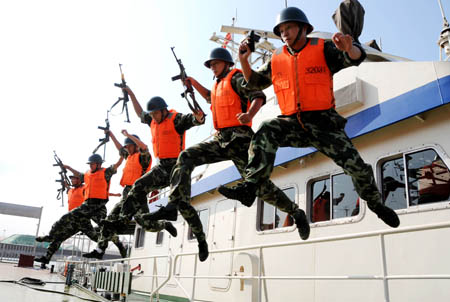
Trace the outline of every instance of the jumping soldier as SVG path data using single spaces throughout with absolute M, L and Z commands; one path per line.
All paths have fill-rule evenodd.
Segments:
M 335 111 L 333 88 L 333 74 L 346 67 L 360 64 L 366 57 L 366 53 L 358 43 L 352 41 L 352 37 L 338 32 L 334 34 L 331 41 L 306 37 L 313 29 L 303 11 L 295 7 L 288 7 L 280 12 L 273 30 L 276 35 L 280 36 L 285 45 L 274 52 L 270 60 L 257 71 L 252 70 L 248 61 L 250 53 L 247 43 L 241 43 L 239 57 L 248 88 L 259 90 L 269 87 L 272 83 L 278 100 L 282 115 L 276 118 L 263 122 L 259 129 L 252 138 L 249 151 L 250 155 L 243 182 L 232 188 L 221 186 L 218 191 L 229 198 L 245 201 L 252 200 L 257 192 L 269 179 L 273 169 L 276 151 L 280 147 L 293 147 L 302 148 L 311 146 L 332 159 L 351 177 L 355 188 L 360 197 L 366 200 L 369 208 L 382 220 L 391 227 L 398 227 L 400 222 L 396 213 L 382 203 L 382 198 L 377 188 L 371 166 L 365 163 L 344 131 L 346 120 Z
M 126 137 L 123 146 L 120 143 L 116 138 L 112 131 L 108 130 L 109 135 L 120 154 L 122 156 L 126 159 L 126 163 L 122 173 L 122 177 L 119 184 L 124 187 L 122 194 L 122 198 L 120 202 L 116 204 L 106 219 L 111 221 L 118 220 L 122 206 L 132 186 L 136 180 L 150 170 L 152 159 L 146 144 L 141 141 L 137 135 L 130 135 L 126 130 L 122 130 L 122 134 Z M 113 236 L 124 232 L 127 229 L 118 230 L 120 233 L 111 232 L 107 227 L 101 227 L 100 237 L 96 249 L 89 253 L 83 254 L 83 257 L 102 259 L 109 242 Z M 177 235 L 175 227 L 169 222 L 155 222 L 153 227 L 156 232 L 165 229 L 173 236 Z M 142 208 L 136 210 L 140 213 L 149 213 L 148 204 L 141 204 Z
M 216 79 L 212 90 L 208 90 L 192 77 L 187 79 L 195 88 L 211 105 L 214 126 L 217 131 L 213 140 L 195 145 L 181 152 L 172 173 L 171 180 L 171 191 L 168 205 L 154 213 L 147 214 L 144 218 L 153 219 L 176 219 L 176 204 L 179 211 L 189 224 L 199 243 L 199 257 L 201 261 L 207 260 L 208 254 L 208 249 L 201 223 L 197 213 L 190 204 L 191 194 L 191 174 L 196 166 L 224 161 L 232 160 L 239 172 L 243 175 L 248 157 L 248 150 L 251 138 L 254 133 L 251 127 L 253 118 L 265 102 L 264 92 L 247 90 L 243 85 L 245 81 L 242 72 L 238 69 L 232 67 L 234 63 L 230 54 L 225 48 L 216 48 L 211 51 L 209 59 L 203 64 L 212 71 Z M 304 212 L 270 181 L 267 181 L 258 193 L 259 197 L 293 216 L 298 227 L 302 239 L 307 239 L 309 234 L 309 224 Z M 255 198 L 241 202 L 249 208 L 253 203 Z
M 84 202 L 79 206 L 61 217 L 58 221 L 53 224 L 49 235 L 35 238 L 37 242 L 49 241 L 51 242 L 45 255 L 34 260 L 45 265 L 49 262 L 52 256 L 63 242 L 80 231 L 86 234 L 91 240 L 98 241 L 98 233 L 93 230 L 92 225 L 90 221 L 91 219 L 99 225 L 101 220 L 106 217 L 106 204 L 108 201 L 108 194 L 111 177 L 116 173 L 117 169 L 123 161 L 123 157 L 120 157 L 119 161 L 115 164 L 106 169 L 101 167 L 103 162 L 101 156 L 95 153 L 89 157 L 88 162 L 90 169 L 84 175 L 67 165 L 63 166 L 69 170 L 82 181 L 84 180 L 85 184 L 84 195 Z M 126 255 L 126 250 L 122 243 L 117 238 L 114 242 L 122 255 Z
M 163 98 L 156 96 L 151 98 L 147 104 L 147 112 L 143 111 L 133 92 L 129 87 L 125 87 L 132 101 L 136 114 L 141 118 L 141 122 L 148 125 L 151 129 L 153 150 L 154 155 L 158 160 L 158 164 L 137 180 L 136 180 L 124 201 L 118 219 L 109 220 L 109 219 L 103 221 L 103 226 L 113 231 L 129 223 L 133 216 L 138 224 L 139 224 L 147 231 L 158 231 L 160 223 L 142 218 L 143 214 L 137 211 L 147 206 L 147 195 L 152 191 L 169 186 L 170 182 L 170 174 L 172 169 L 175 164 L 179 154 L 185 147 L 185 132 L 190 128 L 204 123 L 205 119 L 204 115 L 201 111 L 195 114 L 181 114 L 172 109 L 168 110 L 167 105 Z M 176 229 L 169 227 L 170 231 L 173 236 L 176 236 Z

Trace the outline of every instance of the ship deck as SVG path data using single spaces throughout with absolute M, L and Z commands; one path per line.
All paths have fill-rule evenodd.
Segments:
M 87 300 L 94 301 L 107 301 L 96 295 L 80 289 L 74 286 L 66 288 L 64 283 L 65 279 L 57 273 L 52 273 L 48 270 L 37 268 L 28 268 L 18 267 L 16 263 L 0 263 L 0 291 L 2 294 L 2 301 L 15 301 L 19 302 L 23 301 L 70 302 L 83 302 Z M 17 281 L 26 277 L 37 279 L 47 282 L 45 285 L 22 285 L 3 281 Z
M 50 273 L 49 269 L 41 269 L 37 267 L 29 268 L 18 267 L 16 263 L 10 263 L 0 262 L 0 291 L 2 295 L 1 301 L 27 302 L 32 301 L 59 302 L 74 302 L 97 301 L 101 302 L 106 301 L 110 301 L 94 293 L 76 286 L 65 287 L 65 278 L 58 273 Z M 27 277 L 41 280 L 47 283 L 44 285 L 23 285 L 5 281 L 16 281 Z M 150 301 L 150 297 L 136 294 L 132 294 L 127 297 L 127 302 L 143 302 Z M 165 300 L 160 297 L 159 302 L 169 302 L 169 300 Z

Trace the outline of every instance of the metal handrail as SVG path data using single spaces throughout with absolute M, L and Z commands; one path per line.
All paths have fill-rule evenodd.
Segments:
M 385 301 L 389 301 L 388 280 L 402 280 L 419 279 L 423 280 L 440 279 L 450 279 L 450 274 L 410 275 L 388 275 L 386 272 L 386 260 L 384 238 L 387 235 L 397 234 L 450 227 L 450 222 L 438 223 L 381 230 L 318 238 L 312 239 L 305 241 L 300 240 L 258 245 L 253 245 L 224 249 L 212 250 L 208 252 L 211 254 L 226 253 L 250 250 L 257 250 L 259 255 L 258 260 L 258 276 L 243 275 L 237 276 L 225 276 L 197 275 L 198 257 L 198 252 L 189 252 L 172 255 L 159 255 L 118 259 L 90 261 L 86 262 L 82 261 L 66 260 L 63 262 L 87 264 L 94 264 L 119 262 L 135 260 L 148 259 L 167 258 L 169 263 L 168 270 L 168 275 L 151 275 L 154 277 L 166 277 L 164 281 L 150 294 L 150 300 L 167 284 L 172 276 L 174 276 L 175 281 L 189 301 L 194 301 L 195 289 L 195 281 L 198 279 L 227 279 L 229 280 L 240 279 L 258 280 L 258 301 L 262 300 L 261 290 L 263 280 L 382 280 L 384 289 Z M 315 275 L 311 276 L 262 276 L 262 253 L 263 249 L 302 245 L 307 245 L 311 244 L 360 238 L 365 238 L 368 237 L 380 237 L 380 250 L 382 269 L 382 275 L 359 275 L 337 276 L 319 276 Z M 177 262 L 180 258 L 188 256 L 195 256 L 193 275 L 180 275 L 176 274 Z M 191 295 L 181 284 L 180 279 L 193 279 L 193 287 Z
M 127 261 L 129 266 L 131 260 L 153 259 L 164 258 L 168 258 L 168 269 L 165 270 L 169 273 L 166 275 L 153 275 L 153 277 L 166 277 L 162 283 L 154 290 L 152 292 L 149 299 L 153 299 L 154 295 L 158 293 L 161 288 L 165 286 L 172 276 L 172 266 L 173 260 L 171 255 L 155 255 L 151 256 L 134 257 L 104 260 L 87 261 L 69 260 L 58 260 L 58 262 L 75 263 L 80 264 L 84 264 L 89 265 L 94 264 L 97 266 L 102 263 L 109 263 L 111 268 L 113 262 L 120 262 Z
M 258 301 L 261 301 L 261 296 L 262 280 L 360 280 L 384 280 L 385 301 L 389 301 L 389 294 L 387 286 L 387 280 L 412 279 L 450 279 L 450 274 L 444 275 L 386 275 L 386 262 L 384 240 L 384 235 L 398 234 L 416 231 L 437 229 L 450 227 L 450 222 L 444 222 L 425 225 L 414 226 L 366 232 L 318 238 L 305 241 L 294 241 L 257 245 L 245 246 L 234 248 L 214 250 L 209 251 L 210 254 L 233 252 L 248 250 L 259 250 L 258 265 L 258 276 L 214 276 L 208 275 L 206 276 L 196 275 L 197 261 L 197 256 L 194 267 L 194 275 L 177 275 L 175 271 L 177 266 L 177 262 L 181 257 L 197 255 L 199 252 L 191 252 L 175 254 L 174 257 L 173 273 L 176 282 L 190 301 L 194 301 L 194 289 L 190 298 L 187 291 L 177 279 L 194 279 L 194 285 L 196 279 L 253 279 L 258 280 Z M 364 275 L 342 276 L 262 276 L 262 259 L 261 255 L 263 249 L 300 245 L 306 245 L 325 242 L 346 240 L 350 239 L 370 237 L 374 237 L 379 236 L 381 241 L 380 250 L 383 268 L 382 275 Z

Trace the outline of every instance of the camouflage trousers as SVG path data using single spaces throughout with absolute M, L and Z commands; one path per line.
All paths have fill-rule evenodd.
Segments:
M 249 151 L 249 162 L 246 169 L 246 173 L 245 177 L 246 181 L 259 184 L 263 184 L 268 181 L 273 170 L 276 152 L 279 147 L 295 147 L 300 148 L 313 147 L 334 161 L 337 165 L 341 167 L 347 175 L 351 176 L 354 187 L 359 196 L 367 201 L 369 207 L 373 207 L 377 203 L 381 202 L 381 196 L 376 185 L 373 173 L 371 166 L 365 163 L 344 131 L 346 120 L 333 110 L 322 111 L 316 112 L 313 118 L 302 120 L 306 130 L 301 126 L 295 116 L 281 117 L 265 121 L 261 125 L 259 129 L 252 138 Z
M 115 238 L 118 238 L 118 234 L 115 232 L 108 232 L 104 227 L 100 227 L 100 234 L 97 246 L 98 247 L 103 250 L 105 250 L 108 246 L 109 241 L 115 241 Z M 108 216 L 105 218 L 108 220 L 115 221 L 119 219 L 119 217 L 122 207 L 123 203 L 127 196 L 127 195 L 131 188 L 131 186 L 125 186 L 122 193 L 122 197 L 120 201 L 117 203 L 115 205 Z
M 91 218 L 95 223 L 99 224 L 101 220 L 106 217 L 107 210 L 105 206 L 106 202 L 99 202 L 99 200 L 92 201 L 91 199 L 87 199 L 82 205 L 63 215 L 58 221 L 54 223 L 50 231 L 49 235 L 52 240 L 46 252 L 46 258 L 50 259 L 59 248 L 64 241 L 79 232 L 81 232 L 88 236 L 92 241 L 98 241 L 99 236 L 99 232 L 98 228 L 94 228 L 91 223 Z M 116 245 L 121 244 L 117 236 L 111 239 Z
M 245 168 L 247 164 L 248 156 L 248 150 L 250 143 L 250 137 L 240 137 L 235 139 L 224 147 L 216 139 L 211 141 L 197 144 L 181 152 L 172 173 L 171 182 L 171 190 L 169 198 L 169 202 L 177 202 L 180 213 L 190 226 L 199 241 L 206 239 L 201 222 L 195 209 L 190 205 L 191 193 L 191 174 L 196 166 L 230 160 L 234 163 L 240 174 L 244 177 Z M 290 214 L 294 213 L 298 206 L 287 197 L 285 193 L 268 180 L 260 188 L 257 195 L 265 201 Z
M 148 207 L 147 195 L 152 191 L 169 186 L 170 180 L 170 173 L 177 159 L 162 159 L 159 164 L 154 167 L 135 182 L 129 191 L 126 197 L 123 197 L 122 204 L 119 216 L 117 220 L 127 222 L 131 220 L 133 216 L 138 224 L 142 226 L 143 229 L 150 232 L 159 232 L 165 228 L 165 221 L 154 221 L 142 218 L 143 215 L 149 212 Z

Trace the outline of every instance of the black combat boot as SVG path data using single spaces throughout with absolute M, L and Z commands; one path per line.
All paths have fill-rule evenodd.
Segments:
M 85 258 L 93 258 L 101 260 L 102 259 L 104 255 L 104 251 L 101 253 L 99 252 L 95 249 L 89 253 L 86 253 L 82 255 Z
M 171 222 L 165 222 L 165 230 L 171 235 L 174 237 L 177 237 L 177 230 Z
M 304 211 L 301 209 L 297 209 L 292 216 L 294 219 L 301 239 L 306 240 L 309 238 L 310 233 L 310 229 L 309 222 Z
M 229 199 L 234 199 L 240 201 L 244 206 L 251 207 L 254 202 L 256 198 L 257 185 L 253 183 L 247 182 L 240 182 L 236 186 L 228 188 L 222 185 L 217 189 L 221 194 Z
M 164 207 L 162 207 L 155 212 L 151 213 L 144 214 L 142 217 L 146 220 L 154 220 L 152 221 L 163 220 L 176 221 L 177 219 L 177 203 L 175 202 L 170 202 Z
M 381 220 L 391 227 L 396 228 L 400 225 L 400 221 L 395 211 L 388 207 L 380 203 L 376 203 L 375 205 L 370 205 L 368 204 L 369 209 L 373 211 Z
M 34 239 L 38 242 L 51 242 L 52 240 L 52 238 L 48 235 L 44 236 L 39 236 Z
M 199 252 L 198 256 L 200 261 L 203 262 L 207 259 L 209 255 L 208 246 L 207 242 L 204 240 L 205 241 L 200 241 L 198 244 Z

